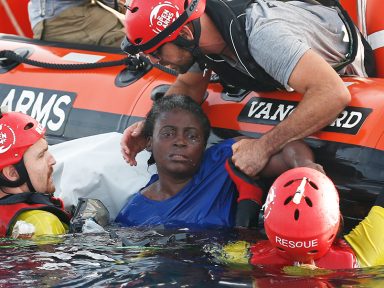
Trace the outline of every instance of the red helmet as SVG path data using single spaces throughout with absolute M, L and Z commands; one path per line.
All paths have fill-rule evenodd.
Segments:
M 272 245 L 276 247 L 279 254 L 293 261 L 306 262 L 320 258 L 328 251 L 336 236 L 339 228 L 340 220 L 339 200 L 338 193 L 334 185 L 330 179 L 322 173 L 310 168 L 302 167 L 289 170 L 276 179 L 269 191 L 264 208 L 264 224 L 266 233 Z
M 11 112 L 1 113 L 0 111 L 0 169 L 1 169 L 8 165 L 16 164 L 22 159 L 26 150 L 44 136 L 45 128 L 33 118 L 31 116 L 18 112 Z
M 187 23 L 198 18 L 203 14 L 207 0 L 173 0 L 169 1 L 163 0 L 132 0 L 127 5 L 127 9 L 125 17 L 125 28 L 127 36 L 122 43 L 122 49 L 126 52 L 132 55 L 140 52 L 149 53 L 154 51 L 164 43 L 173 41 L 177 38 L 182 27 Z M 188 6 L 186 7 L 187 2 Z

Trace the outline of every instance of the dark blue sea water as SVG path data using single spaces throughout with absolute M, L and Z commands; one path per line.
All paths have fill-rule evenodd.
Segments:
M 297 288 L 306 287 L 384 287 L 384 266 L 367 269 L 360 269 L 333 271 L 289 273 L 264 267 L 253 267 L 247 264 L 225 265 L 212 255 L 219 255 L 221 246 L 229 241 L 239 240 L 254 241 L 261 237 L 255 231 L 247 230 L 224 231 L 220 230 L 200 231 L 141 230 L 114 228 L 107 233 L 95 235 L 71 234 L 58 238 L 46 238 L 39 241 L 0 239 L 0 287 L 293 287 Z

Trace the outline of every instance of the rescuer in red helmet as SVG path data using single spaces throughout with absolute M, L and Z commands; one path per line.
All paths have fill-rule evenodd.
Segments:
M 70 215 L 64 210 L 62 201 L 52 196 L 55 190 L 52 176 L 55 160 L 48 150 L 48 144 L 44 137 L 45 128 L 30 116 L 17 112 L 6 112 L 2 110 L 0 114 L 0 227 L 0 237 L 31 237 L 49 234 L 65 234 L 69 225 Z
M 264 227 L 270 243 L 274 248 L 276 255 L 287 261 L 287 265 L 291 261 L 311 264 L 312 261 L 320 259 L 327 254 L 336 253 L 337 257 L 332 260 L 331 264 L 336 264 L 337 260 L 353 260 L 346 265 L 354 266 L 355 257 L 351 249 L 347 250 L 346 255 L 341 253 L 346 249 L 335 249 L 333 245 L 340 226 L 340 220 L 339 199 L 337 191 L 333 183 L 328 177 L 316 170 L 308 168 L 300 167 L 286 172 L 276 179 L 269 191 L 264 207 Z M 259 258 L 258 257 L 257 249 L 250 263 L 257 264 L 264 261 L 264 256 Z
M 282 267 L 300 265 L 313 268 L 342 269 L 380 265 L 384 265 L 384 235 L 382 231 L 384 224 L 384 193 L 380 194 L 367 217 L 362 221 L 348 234 L 342 240 L 341 221 L 338 192 L 330 179 L 319 171 L 305 167 L 299 167 L 287 171 L 277 178 L 269 190 L 264 207 L 264 225 L 268 240 L 263 240 L 251 245 L 243 242 L 239 242 L 245 249 L 249 248 L 250 254 L 249 263 L 256 265 L 277 265 Z M 236 244 L 231 244 L 224 248 L 226 258 L 235 262 L 241 261 L 241 257 L 234 259 L 231 255 L 231 251 L 236 251 Z M 246 252 L 242 256 L 247 256 Z
M 151 61 L 170 66 L 181 74 L 165 95 L 178 94 L 191 96 L 199 105 L 203 100 L 212 70 L 219 75 L 222 82 L 241 89 L 259 91 L 270 91 L 278 89 L 294 90 L 303 95 L 303 99 L 293 113 L 259 139 L 244 139 L 232 145 L 233 153 L 232 159 L 236 167 L 249 176 L 254 177 L 262 170 L 272 155 L 276 154 L 287 143 L 310 135 L 334 121 L 350 100 L 350 93 L 338 74 L 367 76 L 373 74 L 363 65 L 370 61 L 364 61 L 364 57 L 372 58 L 368 48 L 364 55 L 363 41 L 347 14 L 336 1 L 319 1 L 323 2 L 333 2 L 330 7 L 326 7 L 315 1 L 223 0 L 170 0 L 131 0 L 126 3 L 127 8 L 125 21 L 126 37 L 122 44 L 122 49 L 130 54 L 143 53 L 149 55 Z M 141 133 L 142 123 L 133 125 L 126 130 L 121 142 L 123 156 L 131 165 L 135 165 L 135 157 L 138 151 L 145 148 Z

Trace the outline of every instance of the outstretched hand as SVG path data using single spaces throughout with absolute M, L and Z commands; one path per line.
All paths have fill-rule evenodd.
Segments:
M 136 158 L 135 160 L 137 154 L 146 148 L 147 140 L 142 136 L 142 132 L 144 124 L 144 120 L 133 124 L 124 130 L 123 135 L 120 142 L 121 152 L 125 161 L 132 166 L 137 166 Z

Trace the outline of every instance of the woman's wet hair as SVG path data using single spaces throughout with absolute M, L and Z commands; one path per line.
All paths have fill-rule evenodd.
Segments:
M 189 112 L 194 115 L 200 123 L 203 130 L 204 144 L 206 145 L 210 134 L 211 128 L 210 122 L 207 116 L 202 109 L 191 97 L 182 95 L 168 95 L 170 96 L 165 96 L 155 101 L 151 109 L 147 114 L 143 129 L 143 134 L 147 139 L 153 135 L 154 127 L 157 120 L 162 113 L 169 112 L 175 110 L 183 110 Z M 151 165 L 155 163 L 153 153 L 148 161 L 148 165 Z
M 153 135 L 154 127 L 157 120 L 161 114 L 165 112 L 169 112 L 173 110 L 183 110 L 189 112 L 194 115 L 200 123 L 203 130 L 205 144 L 207 143 L 211 128 L 209 119 L 202 109 L 191 97 L 182 95 L 168 95 L 170 96 L 165 96 L 155 101 L 151 109 L 148 113 L 145 121 L 143 131 L 143 135 L 147 138 Z

